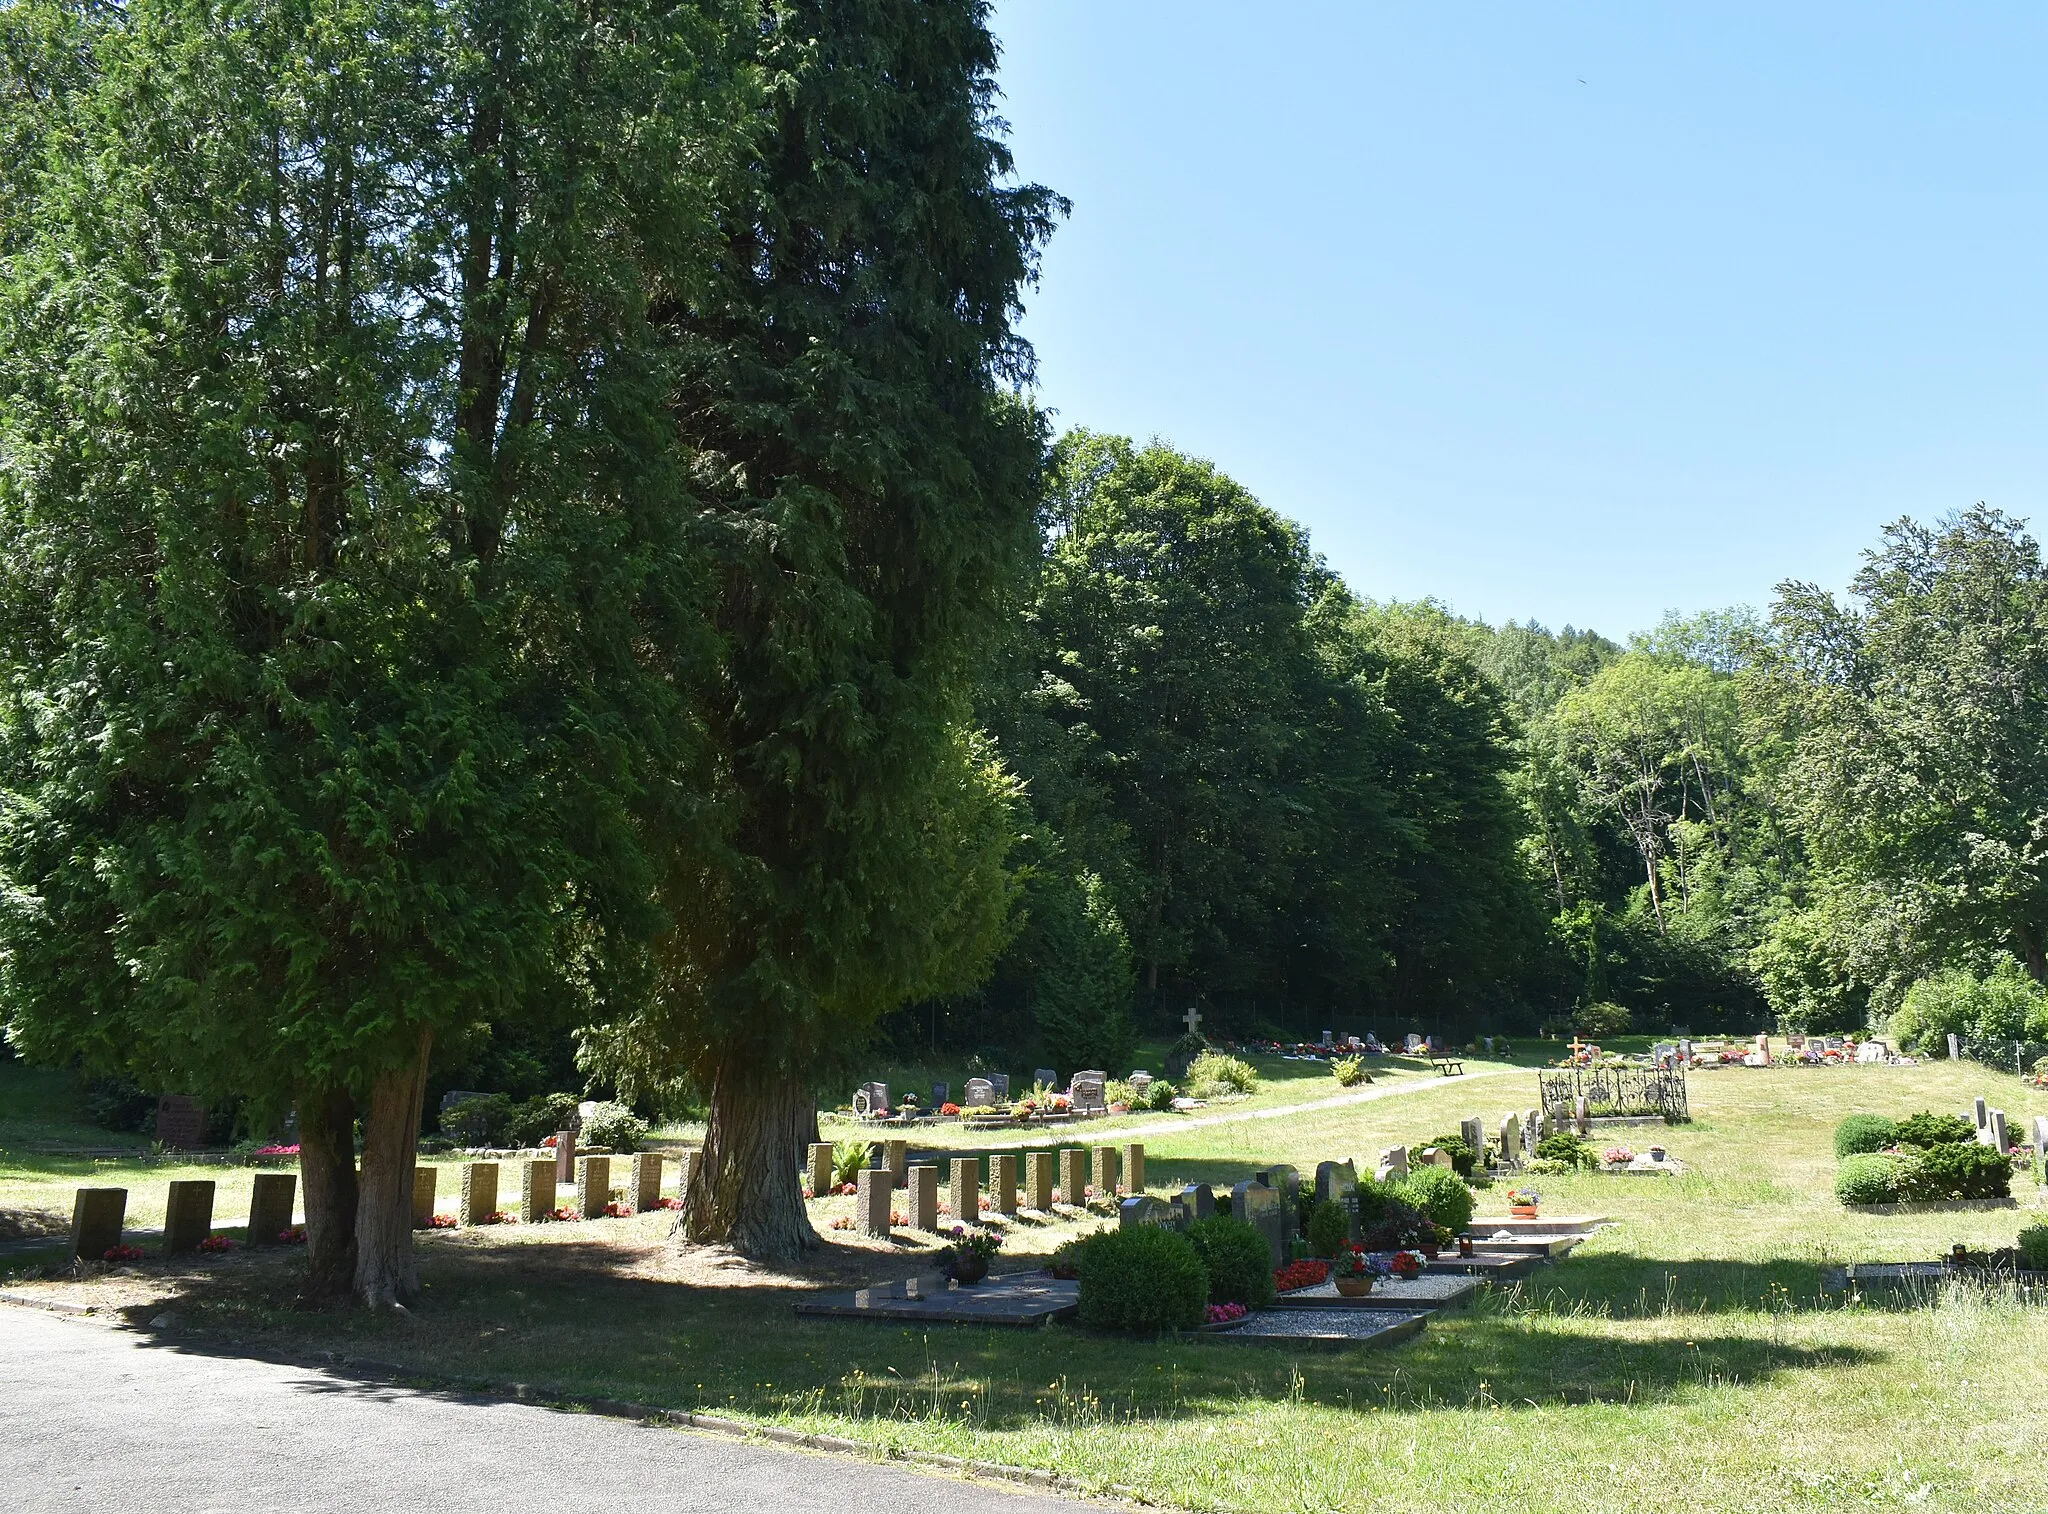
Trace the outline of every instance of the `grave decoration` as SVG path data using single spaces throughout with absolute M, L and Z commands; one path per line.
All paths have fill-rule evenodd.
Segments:
M 1330 1262 L 1330 1275 L 1340 1295 L 1347 1297 L 1361 1297 L 1370 1293 L 1376 1281 L 1390 1275 L 1393 1269 L 1390 1262 L 1383 1256 L 1367 1251 L 1354 1240 L 1340 1247 Z
M 950 1243 L 940 1258 L 943 1270 L 955 1281 L 965 1286 L 977 1283 L 987 1276 L 990 1261 L 1001 1248 L 1003 1236 L 991 1229 L 954 1224 L 949 1233 Z

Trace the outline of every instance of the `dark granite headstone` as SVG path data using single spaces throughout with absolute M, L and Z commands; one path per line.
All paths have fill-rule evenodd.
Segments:
M 156 1139 L 173 1149 L 200 1149 L 204 1143 L 205 1110 L 198 1100 L 181 1095 L 165 1095 L 159 1098 L 156 1116 Z
M 1268 1243 L 1272 1266 L 1279 1267 L 1286 1259 L 1286 1227 L 1280 1195 L 1264 1184 L 1249 1181 L 1236 1184 L 1232 1194 L 1232 1216 L 1256 1227 Z
M 1299 1173 L 1292 1165 L 1277 1165 L 1257 1174 L 1257 1180 L 1273 1190 L 1279 1198 L 1285 1227 L 1283 1239 L 1290 1243 L 1299 1231 Z
M 1131 1228 L 1139 1226 L 1174 1226 L 1176 1218 L 1173 1206 L 1151 1195 L 1139 1195 L 1123 1200 L 1119 1207 L 1119 1228 Z
M 1207 1184 L 1189 1184 L 1182 1188 L 1178 1201 L 1185 1212 L 1189 1222 L 1213 1217 L 1219 1212 L 1212 1188 Z

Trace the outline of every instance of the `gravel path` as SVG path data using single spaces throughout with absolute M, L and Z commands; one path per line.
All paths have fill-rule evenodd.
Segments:
M 101 1325 L 0 1305 L 0 1502 L 15 1514 L 49 1511 L 167 1510 L 187 1514 L 289 1509 L 296 1514 L 369 1514 L 373 1511 L 431 1509 L 437 1514 L 558 1514 L 574 1511 L 815 1511 L 826 1514 L 1053 1514 L 1095 1506 L 836 1456 L 758 1445 L 719 1435 L 638 1426 L 622 1420 L 357 1381 L 314 1370 L 212 1354 Z

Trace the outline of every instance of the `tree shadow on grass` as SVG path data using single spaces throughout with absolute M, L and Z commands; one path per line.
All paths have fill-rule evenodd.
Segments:
M 1849 1369 L 1883 1359 L 1871 1347 L 1798 1345 L 1762 1318 L 1749 1327 L 1707 1311 L 1649 1339 L 1591 1317 L 1584 1298 L 1530 1310 L 1512 1298 L 1438 1316 L 1416 1340 L 1386 1349 L 1331 1350 L 1205 1338 L 1128 1339 L 1061 1324 L 1037 1328 L 801 1319 L 792 1312 L 801 1284 L 708 1286 L 619 1271 L 620 1251 L 603 1243 L 559 1242 L 544 1245 L 435 1248 L 421 1255 L 428 1297 L 409 1317 L 290 1310 L 280 1286 L 285 1274 L 205 1318 L 190 1300 L 175 1307 L 176 1325 L 152 1328 L 162 1303 L 131 1311 L 130 1322 L 154 1343 L 176 1350 L 333 1363 L 322 1390 L 391 1393 L 386 1363 L 407 1386 L 460 1398 L 527 1383 L 526 1397 L 555 1402 L 613 1401 L 770 1419 L 824 1414 L 859 1420 L 966 1422 L 1002 1431 L 1110 1417 L 1168 1421 L 1228 1415 L 1233 1409 L 1294 1398 L 1334 1407 L 1417 1409 L 1443 1406 L 1669 1402 L 1706 1387 L 1760 1383 L 1787 1372 Z M 902 1265 L 877 1256 L 875 1277 L 891 1277 Z M 349 1360 L 380 1364 L 350 1372 Z

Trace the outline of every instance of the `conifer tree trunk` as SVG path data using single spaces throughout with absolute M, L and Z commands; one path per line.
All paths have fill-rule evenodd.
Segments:
M 431 1035 L 422 1031 L 417 1052 L 411 1061 L 380 1073 L 374 1081 L 363 1119 L 364 1137 L 356 1228 L 356 1260 L 353 1291 L 370 1308 L 410 1305 L 420 1296 L 412 1239 L 412 1189 Z
M 344 1298 L 350 1293 L 356 1266 L 356 1218 L 358 1197 L 354 1147 L 355 1107 L 347 1091 L 337 1086 L 304 1091 L 298 1101 L 301 1167 L 310 1266 L 303 1296 L 310 1302 Z
M 737 1056 L 727 1060 L 714 1080 L 705 1144 L 695 1172 L 679 1229 L 689 1241 L 723 1243 L 751 1259 L 790 1261 L 819 1244 L 804 1207 L 799 1180 L 803 1154 L 798 1139 L 807 1114 L 816 1119 L 809 1087 L 803 1080 L 780 1071 L 756 1072 Z

